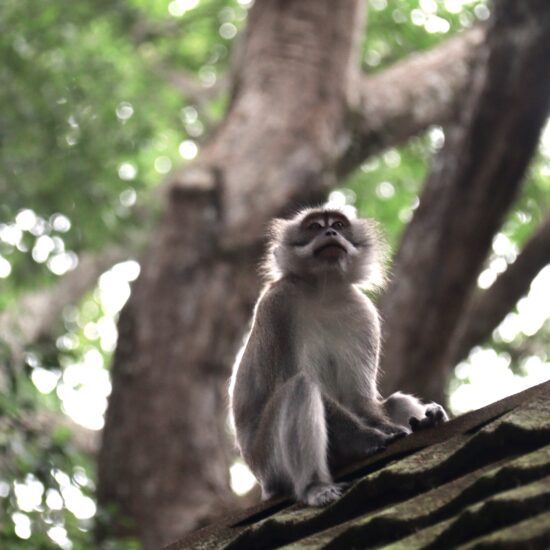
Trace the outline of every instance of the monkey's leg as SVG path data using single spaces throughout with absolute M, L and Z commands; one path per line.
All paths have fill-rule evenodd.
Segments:
M 300 374 L 293 377 L 281 387 L 277 393 L 281 399 L 275 426 L 276 452 L 280 460 L 282 468 L 291 481 L 297 499 L 311 506 L 322 506 L 336 499 L 341 495 L 342 487 L 333 482 L 329 471 L 327 453 L 328 439 L 323 401 L 318 386 L 305 376 Z
M 386 433 L 376 428 L 366 425 L 359 417 L 331 398 L 324 395 L 323 399 L 329 434 L 329 453 L 331 470 L 337 470 L 346 465 L 369 456 L 385 449 L 387 444 L 393 440 L 394 436 Z
M 392 421 L 403 426 L 409 427 L 414 431 L 437 426 L 448 420 L 448 415 L 442 406 L 436 403 L 423 404 L 417 397 L 410 395 L 397 392 L 387 398 L 384 402 L 384 406 L 388 415 Z

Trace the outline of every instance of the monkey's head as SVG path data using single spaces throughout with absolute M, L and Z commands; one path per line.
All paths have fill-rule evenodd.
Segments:
M 290 219 L 277 219 L 272 222 L 270 229 L 271 238 L 266 266 L 267 277 L 272 280 L 284 275 L 293 274 L 306 279 L 332 278 L 369 287 L 381 286 L 384 280 L 381 264 L 385 248 L 375 222 L 368 219 L 358 219 L 342 209 L 326 206 L 302 210 Z

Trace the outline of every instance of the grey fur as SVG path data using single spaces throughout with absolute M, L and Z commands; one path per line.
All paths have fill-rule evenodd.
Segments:
M 268 281 L 256 305 L 253 324 L 242 358 L 234 370 L 231 385 L 231 406 L 238 444 L 245 460 L 261 484 L 264 498 L 279 494 L 292 494 L 299 500 L 314 507 L 324 505 L 339 497 L 344 487 L 332 481 L 331 472 L 345 464 L 381 450 L 390 442 L 415 430 L 437 425 L 448 417 L 439 404 L 424 405 L 415 397 L 398 393 L 382 401 L 377 389 L 377 376 L 380 340 L 380 327 L 376 308 L 357 286 L 374 287 L 382 281 L 380 265 L 383 249 L 375 224 L 369 220 L 351 219 L 340 210 L 321 208 L 302 211 L 289 220 L 276 220 L 271 227 L 271 242 L 265 268 Z

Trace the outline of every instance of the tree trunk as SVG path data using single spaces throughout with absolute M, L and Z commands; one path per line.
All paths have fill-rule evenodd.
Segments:
M 238 75 L 233 100 L 225 122 L 196 165 L 176 175 L 168 190 L 166 211 L 142 264 L 142 273 L 121 316 L 119 345 L 113 365 L 113 386 L 99 461 L 99 502 L 104 505 L 115 503 L 122 515 L 131 519 L 130 532 L 137 533 L 146 548 L 158 548 L 206 522 L 232 500 L 228 480 L 229 448 L 226 430 L 226 383 L 259 290 L 256 269 L 265 224 L 271 216 L 297 204 L 322 199 L 331 178 L 331 166 L 346 142 L 345 117 L 356 71 L 359 41 L 362 28 L 361 1 L 347 1 L 337 11 L 329 0 L 268 0 L 257 3 L 251 10 L 243 57 L 246 61 Z
M 98 498 L 102 504 L 116 502 L 122 514 L 132 520 L 129 531 L 139 536 L 145 548 L 157 548 L 205 522 L 231 504 L 228 477 L 230 452 L 226 430 L 226 383 L 230 366 L 249 316 L 257 286 L 251 255 L 245 254 L 215 258 L 212 213 L 216 200 L 213 192 L 173 192 L 169 207 L 143 265 L 143 270 L 119 322 L 120 342 L 116 352 L 113 373 L 113 387 L 99 462 Z
M 548 68 L 548 37 L 550 33 L 550 6 L 546 0 L 531 0 L 519 3 L 512 0 L 501 0 L 495 3 L 491 24 L 472 83 L 472 91 L 458 124 L 454 126 L 426 184 L 413 219 L 407 228 L 394 264 L 393 279 L 382 304 L 386 338 L 383 359 L 386 392 L 398 389 L 416 393 L 428 399 L 442 400 L 448 374 L 449 346 L 490 244 L 517 192 L 528 164 L 534 152 L 548 112 L 550 97 L 550 72 Z

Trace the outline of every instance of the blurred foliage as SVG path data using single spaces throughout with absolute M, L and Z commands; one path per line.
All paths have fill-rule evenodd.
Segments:
M 486 1 L 480 0 L 370 0 L 367 20 L 366 37 L 363 50 L 363 62 L 365 70 L 372 72 L 380 70 L 414 52 L 429 49 L 441 41 L 442 36 L 449 35 L 487 19 L 490 14 Z
M 184 18 L 169 17 L 166 1 L 148 2 L 131 1 L 67 2 L 56 0 L 39 6 L 31 0 L 8 0 L 0 5 L 0 50 L 4 53 L 0 73 L 0 193 L 3 198 L 0 208 L 0 223 L 13 224 L 16 215 L 23 208 L 31 209 L 46 222 L 58 212 L 76 222 L 63 238 L 67 250 L 101 249 L 107 242 L 119 239 L 141 221 L 130 211 L 134 192 L 138 203 L 150 201 L 150 191 L 174 165 L 182 162 L 177 146 L 187 138 L 199 138 L 204 126 L 197 112 L 176 87 L 168 84 L 164 72 L 186 71 L 210 86 L 227 67 L 231 42 L 219 35 L 218 29 L 225 22 L 238 27 L 247 12 L 235 2 L 217 0 L 203 1 Z M 43 225 L 25 233 L 15 246 L 0 241 L 0 254 L 10 262 L 13 275 L 3 283 L 9 286 L 0 303 L 0 308 L 21 292 L 52 279 L 48 270 L 36 265 L 29 253 L 40 235 L 49 233 L 51 227 Z M 220 109 L 210 104 L 203 117 L 221 116 Z M 180 5 L 193 5 L 189 0 Z
M 155 209 L 155 189 L 172 168 L 191 160 L 208 134 L 224 114 L 229 90 L 223 83 L 230 70 L 232 45 L 238 40 L 250 3 L 246 0 L 82 0 L 78 2 L 18 0 L 4 0 L 0 5 L 0 178 L 0 312 L 14 304 L 29 290 L 44 288 L 74 266 L 82 252 L 103 250 L 110 243 L 127 243 L 132 234 L 146 232 Z M 65 310 L 55 342 L 38 342 L 26 351 L 24 368 L 13 364 L 5 346 L 1 347 L 0 440 L 0 546 L 7 548 L 96 548 L 92 538 L 94 473 L 93 458 L 81 449 L 64 422 L 47 421 L 68 413 L 78 420 L 95 396 L 100 417 L 109 389 L 105 370 L 116 342 L 116 316 L 129 291 L 128 282 L 137 276 L 135 262 L 114 269 L 79 305 Z M 428 49 L 455 32 L 489 16 L 485 2 L 456 0 L 372 0 L 361 63 L 366 71 L 378 71 L 412 52 Z M 404 145 L 367 160 L 340 190 L 347 201 L 381 222 L 394 249 L 417 203 L 420 187 L 428 170 L 430 157 L 444 142 L 444 130 L 436 128 Z M 532 168 L 529 180 L 503 231 L 512 246 L 519 249 L 541 218 L 549 188 L 550 154 L 541 154 Z M 535 336 L 518 336 L 518 342 L 490 342 L 499 353 L 518 354 L 517 365 L 529 354 L 541 352 Z M 135 542 L 106 542 L 105 548 L 134 548 Z M 173 84 L 177 75 L 184 75 L 181 86 Z

